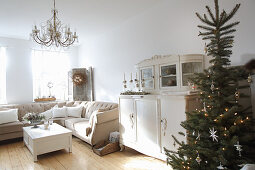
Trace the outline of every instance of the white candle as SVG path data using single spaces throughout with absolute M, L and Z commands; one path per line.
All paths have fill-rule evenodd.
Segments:
M 136 74 L 136 79 L 138 79 L 137 75 L 137 71 Z
M 125 72 L 124 74 L 124 82 L 125 80 Z
M 132 72 L 131 74 L 131 81 L 132 79 Z

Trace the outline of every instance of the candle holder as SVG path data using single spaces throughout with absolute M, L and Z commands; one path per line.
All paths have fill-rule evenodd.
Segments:
M 133 81 L 135 82 L 135 86 L 136 92 L 139 92 L 140 90 L 139 81 L 140 80 L 136 79 Z
M 134 90 L 134 86 L 132 78 L 129 82 L 129 90 L 132 91 Z
M 142 91 L 143 93 L 145 86 L 145 80 L 143 78 L 141 81 L 141 87 L 140 91 Z
M 127 81 L 125 79 L 123 82 L 123 91 L 126 92 L 127 90 Z

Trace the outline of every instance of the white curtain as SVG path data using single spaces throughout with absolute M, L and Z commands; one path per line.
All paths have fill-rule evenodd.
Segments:
M 6 48 L 4 47 L 0 47 L 0 104 L 6 104 L 7 100 L 6 102 L 6 59 L 7 61 L 6 52 Z
M 68 72 L 70 69 L 69 53 L 67 52 L 44 51 L 39 50 L 32 50 L 32 54 L 33 76 L 33 98 L 49 97 L 50 95 L 56 97 L 57 100 L 66 100 L 68 97 L 67 93 L 68 81 Z M 53 86 L 50 90 L 48 86 L 48 85 L 50 81 L 53 85 Z

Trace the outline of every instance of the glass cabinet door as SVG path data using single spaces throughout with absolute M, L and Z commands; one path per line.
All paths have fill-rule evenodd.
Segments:
M 161 72 L 160 79 L 161 80 L 160 83 L 161 87 L 170 87 L 177 86 L 177 81 L 176 68 L 176 64 L 172 65 L 170 65 L 160 66 L 160 74 Z
M 153 67 L 149 67 L 151 68 L 145 68 L 141 69 L 141 82 L 142 88 L 147 89 L 154 89 L 154 76 Z
M 189 78 L 190 78 L 195 74 L 193 73 L 198 73 L 202 72 L 202 62 L 190 62 L 186 63 L 182 63 L 182 86 L 188 86 L 188 84 Z

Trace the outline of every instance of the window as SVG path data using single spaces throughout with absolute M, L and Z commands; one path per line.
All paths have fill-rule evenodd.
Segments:
M 33 80 L 33 97 L 35 98 L 39 98 L 53 96 L 58 100 L 66 100 L 68 97 L 67 92 L 68 88 L 68 72 L 70 68 L 69 56 L 68 52 L 43 51 L 38 50 L 32 50 Z M 53 85 L 53 87 L 49 88 L 50 85 Z
M 6 48 L 4 47 L 0 47 L 0 104 L 6 104 L 7 100 L 6 102 L 6 57 L 7 59 L 6 54 Z

